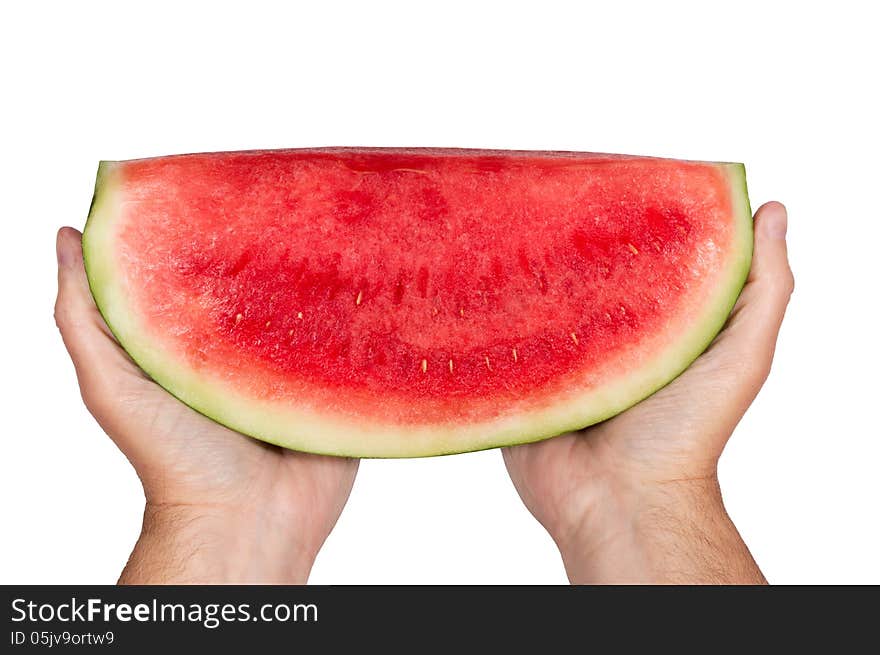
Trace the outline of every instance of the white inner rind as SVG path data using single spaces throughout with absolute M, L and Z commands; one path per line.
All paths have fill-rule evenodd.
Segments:
M 107 324 L 127 352 L 153 380 L 189 406 L 224 425 L 255 438 L 292 449 L 323 454 L 358 457 L 417 457 L 463 452 L 536 441 L 598 423 L 630 407 L 671 381 L 702 353 L 722 327 L 746 280 L 752 257 L 752 221 L 746 188 L 744 167 L 740 164 L 718 164 L 728 175 L 735 233 L 717 282 L 707 301 L 691 317 L 687 325 L 671 320 L 667 334 L 657 334 L 655 343 L 664 344 L 636 369 L 588 390 L 573 380 L 568 394 L 554 399 L 539 410 L 509 414 L 484 422 L 405 425 L 379 423 L 366 417 L 360 420 L 245 396 L 233 385 L 195 371 L 149 337 L 149 331 L 139 323 L 139 313 L 123 287 L 124 276 L 114 269 L 115 242 L 123 202 L 115 163 L 103 161 L 99 168 L 95 196 L 83 238 L 84 258 L 93 296 Z

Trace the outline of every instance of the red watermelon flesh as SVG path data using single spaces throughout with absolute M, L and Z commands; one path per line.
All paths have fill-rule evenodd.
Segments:
M 456 150 L 331 148 L 186 155 L 101 164 L 84 243 L 89 279 L 97 304 L 122 345 L 153 379 L 195 409 L 245 434 L 299 450 L 354 456 L 414 456 L 456 452 L 536 440 L 594 423 L 629 407 L 672 379 L 706 347 L 723 323 L 744 282 L 751 258 L 751 221 L 742 165 L 579 153 Z

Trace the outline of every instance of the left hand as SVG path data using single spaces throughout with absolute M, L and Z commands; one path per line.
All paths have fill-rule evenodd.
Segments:
M 317 552 L 335 524 L 349 496 L 358 466 L 358 460 L 305 454 L 262 443 L 225 428 L 183 404 L 147 377 L 114 339 L 92 299 L 84 268 L 80 233 L 72 228 L 61 228 L 57 240 L 59 290 L 55 308 L 56 322 L 75 366 L 83 401 L 101 426 L 132 463 L 143 485 L 146 501 L 143 533 L 120 580 L 127 583 L 184 582 L 231 582 L 304 583 Z

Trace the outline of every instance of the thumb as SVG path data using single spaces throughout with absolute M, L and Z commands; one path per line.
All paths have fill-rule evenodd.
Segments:
M 139 376 L 139 371 L 116 342 L 106 325 L 92 298 L 85 270 L 81 244 L 82 234 L 73 228 L 65 227 L 59 230 L 56 242 L 56 249 L 58 264 L 58 291 L 55 307 L 55 320 L 67 350 L 73 362 L 82 395 L 86 405 L 100 423 L 104 422 L 116 397 L 125 383 L 132 375 Z
M 761 206 L 755 214 L 754 227 L 754 254 L 748 279 L 725 329 L 712 349 L 723 351 L 717 354 L 730 358 L 732 363 L 737 360 L 756 387 L 760 386 L 769 373 L 775 349 L 777 338 L 789 299 L 794 289 L 794 278 L 788 261 L 786 237 L 787 229 L 787 210 L 780 202 L 770 202 Z

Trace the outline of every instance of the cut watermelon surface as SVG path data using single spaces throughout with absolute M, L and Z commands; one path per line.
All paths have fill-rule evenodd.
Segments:
M 246 435 L 294 449 L 335 455 L 393 457 L 445 454 L 539 440 L 599 422 L 635 404 L 674 378 L 706 348 L 723 324 L 746 279 L 752 253 L 752 226 L 743 165 L 580 153 L 420 149 L 330 148 L 184 155 L 101 164 L 83 242 L 87 273 L 96 303 L 121 345 L 155 382 L 198 411 Z

